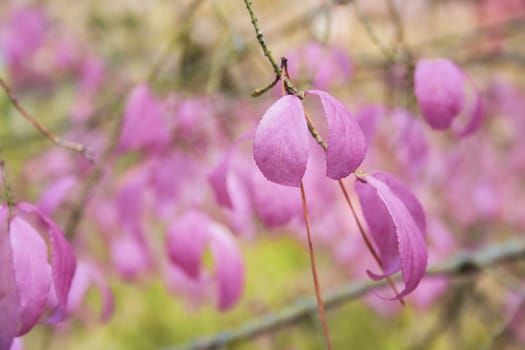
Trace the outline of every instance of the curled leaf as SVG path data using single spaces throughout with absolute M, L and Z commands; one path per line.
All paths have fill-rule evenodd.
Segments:
M 51 244 L 51 261 L 54 286 L 61 310 L 65 310 L 69 291 L 76 268 L 76 259 L 73 251 L 69 243 L 60 228 L 38 208 L 28 203 L 18 203 L 17 208 L 23 211 L 36 215 L 44 225 L 48 232 Z
M 372 238 L 380 254 L 380 258 L 383 264 L 384 273 L 379 275 L 368 273 L 374 279 L 379 279 L 401 270 L 405 284 L 405 289 L 395 298 L 401 298 L 407 295 L 415 289 L 425 274 L 428 257 L 427 247 L 424 240 L 426 224 L 422 207 L 414 196 L 396 179 L 388 174 L 379 173 L 367 176 L 356 182 L 356 191 L 359 197 L 363 213 L 368 224 Z
M 340 179 L 345 177 L 358 168 L 364 159 L 366 154 L 366 143 L 364 135 L 356 120 L 351 115 L 350 111 L 339 101 L 327 93 L 319 90 L 312 90 L 307 93 L 317 95 L 321 100 L 327 121 L 328 127 L 328 142 L 326 154 L 327 160 L 327 177 L 334 179 Z

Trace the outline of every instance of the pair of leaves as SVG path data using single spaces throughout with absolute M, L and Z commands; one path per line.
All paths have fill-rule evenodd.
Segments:
M 304 110 L 300 99 L 292 94 L 282 97 L 269 108 L 263 116 L 254 136 L 254 158 L 257 165 L 266 178 L 273 182 L 283 185 L 298 187 L 305 173 L 308 159 L 309 132 Z M 340 179 L 346 177 L 362 163 L 366 154 L 366 144 L 364 136 L 359 126 L 345 106 L 339 101 L 326 92 L 315 90 L 307 91 L 307 95 L 317 95 L 321 99 L 328 126 L 328 144 L 326 152 L 327 166 L 327 177 L 334 179 Z

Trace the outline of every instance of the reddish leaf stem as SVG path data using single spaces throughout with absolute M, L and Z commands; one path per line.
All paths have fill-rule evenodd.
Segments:
M 321 321 L 327 345 L 327 349 L 330 350 L 332 349 L 331 344 L 329 333 L 326 321 L 324 305 L 322 299 L 321 290 L 316 267 L 315 257 L 311 235 L 309 220 L 309 216 L 308 209 L 304 187 L 302 180 L 300 186 L 301 196 L 304 216 L 307 234 L 311 266 L 318 308 Z

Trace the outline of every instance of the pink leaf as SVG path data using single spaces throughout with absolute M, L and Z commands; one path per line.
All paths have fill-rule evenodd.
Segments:
M 441 130 L 448 129 L 451 125 L 453 120 L 463 109 L 465 97 L 464 88 L 464 76 L 460 69 L 453 63 L 446 59 L 423 59 L 418 62 L 416 68 L 414 78 L 416 96 L 423 115 L 432 128 Z
M 464 137 L 469 135 L 478 129 L 483 119 L 484 108 L 483 105 L 483 101 L 480 93 L 473 81 L 468 76 L 466 80 L 468 80 L 472 86 L 473 91 L 475 96 L 473 97 L 475 98 L 474 103 L 469 114 L 469 118 L 467 123 L 463 129 L 458 132 L 459 137 Z
M 38 205 L 45 214 L 50 215 L 56 210 L 68 195 L 75 186 L 77 182 L 76 178 L 72 176 L 66 176 L 56 181 L 42 193 L 39 204 Z
M 17 332 L 21 319 L 22 308 L 18 296 L 17 283 L 16 283 L 13 263 L 12 250 L 9 241 L 7 217 L 7 208 L 3 206 L 0 209 L 0 287 L 0 349 L 9 349 Z
M 213 255 L 216 268 L 216 277 L 218 285 L 218 307 L 220 311 L 225 311 L 231 308 L 238 300 L 242 294 L 244 287 L 244 268 L 242 256 L 238 246 L 231 233 L 224 227 L 216 223 L 211 223 L 209 227 L 209 235 L 211 250 Z
M 79 308 L 86 293 L 90 285 L 90 277 L 89 273 L 88 264 L 84 262 L 78 262 L 76 272 L 74 278 L 73 278 L 68 300 L 67 311 L 72 312 Z
M 138 235 L 131 232 L 127 232 L 123 235 L 113 240 L 111 244 L 111 249 L 112 261 L 120 275 L 127 280 L 134 280 L 143 272 L 147 270 L 150 266 L 150 258 L 146 247 Z
M 208 217 L 196 211 L 187 212 L 182 218 L 173 221 L 169 228 L 167 239 L 167 249 L 171 262 L 181 268 L 190 278 L 197 279 L 200 275 L 202 255 L 206 246 L 208 226 Z
M 369 272 L 369 276 L 375 280 L 383 278 L 400 270 L 402 271 L 405 288 L 396 298 L 400 298 L 412 292 L 417 286 L 425 274 L 428 257 L 427 249 L 424 238 L 426 225 L 423 209 L 416 198 L 402 183 L 389 174 L 383 173 L 377 173 L 360 180 L 363 182 L 356 182 L 356 189 L 371 236 L 378 250 L 384 269 L 383 274 L 376 274 Z
M 420 202 L 410 190 L 400 181 L 396 178 L 390 174 L 385 172 L 374 172 L 372 176 L 386 184 L 389 188 L 403 203 L 410 213 L 417 225 L 421 233 L 426 234 L 426 220 L 424 210 Z
M 14 11 L 10 16 L 7 26 L 1 29 L 6 32 L 0 43 L 6 62 L 10 65 L 22 65 L 28 61 L 37 51 L 42 44 L 45 38 L 45 33 L 47 22 L 45 15 L 39 7 L 26 7 Z
M 378 195 L 376 190 L 367 183 L 357 181 L 354 186 L 358 195 L 362 210 L 363 215 L 368 225 L 368 231 L 372 240 L 375 244 L 379 258 L 383 265 L 384 275 L 389 275 L 394 273 L 400 269 L 400 259 L 396 233 L 396 228 L 386 206 Z M 383 274 L 378 275 L 369 272 L 369 276 L 376 280 L 382 278 Z
M 425 274 L 428 258 L 428 254 L 424 238 L 424 234 L 420 229 L 418 224 L 401 198 L 385 183 L 371 176 L 367 176 L 366 180 L 370 185 L 376 189 L 378 195 L 383 202 L 389 213 L 394 224 L 395 225 L 402 271 L 405 288 L 396 298 L 401 298 L 414 290 L 417 286 Z
M 120 182 L 122 186 L 119 189 L 116 195 L 115 205 L 117 208 L 117 213 L 120 225 L 124 226 L 130 229 L 137 229 L 141 227 L 142 218 L 144 203 L 144 194 L 146 186 L 147 174 L 142 167 L 138 167 L 128 171 L 123 177 Z
M 21 306 L 21 324 L 16 336 L 21 336 L 28 332 L 38 320 L 44 309 L 52 282 L 50 265 L 48 265 L 47 248 L 44 241 L 36 230 L 21 218 L 15 216 L 10 223 L 10 230 L 9 234 L 13 256 L 15 276 L 18 289 L 18 295 Z
M 9 350 L 24 350 L 24 345 L 23 347 L 22 339 L 20 338 L 15 338 Z
M 60 308 L 65 311 L 68 295 L 72 280 L 76 267 L 76 259 L 73 251 L 60 228 L 38 208 L 28 203 L 19 203 L 17 206 L 20 210 L 34 214 L 40 219 L 46 228 L 49 234 L 51 245 L 51 253 L 53 280 Z
M 302 207 L 299 194 L 297 193 L 297 189 L 288 187 L 281 186 L 266 180 L 259 172 L 255 170 L 252 177 L 252 184 L 253 188 L 252 192 L 254 209 L 264 224 L 271 228 L 286 225 L 293 219 L 302 215 Z
M 385 110 L 384 106 L 374 105 L 366 106 L 360 109 L 356 118 L 359 125 L 364 135 L 367 146 L 373 142 L 377 127 L 380 121 L 380 120 L 384 118 Z
M 351 115 L 349 110 L 339 101 L 324 91 L 312 90 L 307 93 L 316 95 L 320 97 L 327 120 L 328 126 L 328 145 L 326 154 L 327 160 L 327 177 L 334 179 L 340 179 L 345 177 L 358 168 L 364 159 L 366 154 L 366 145 L 365 138 L 357 122 Z
M 230 149 L 221 160 L 217 167 L 208 175 L 208 180 L 213 190 L 216 199 L 219 205 L 223 206 L 230 209 L 233 209 L 233 205 L 228 189 L 228 173 L 230 165 L 233 149 Z
M 72 312 L 79 309 L 89 287 L 93 284 L 98 288 L 101 296 L 102 304 L 102 309 L 100 317 L 101 321 L 107 321 L 112 315 L 114 308 L 114 302 L 113 295 L 109 287 L 105 278 L 97 266 L 89 262 L 80 262 L 77 267 L 77 270 L 74 277 L 71 288 L 68 301 L 68 312 Z
M 283 96 L 269 108 L 263 116 L 256 131 L 254 141 L 254 158 L 257 165 L 266 178 L 271 181 L 279 184 L 298 187 L 306 169 L 308 154 L 308 130 L 301 101 L 294 95 Z
M 166 122 L 164 117 L 161 103 L 152 94 L 148 86 L 144 84 L 136 87 L 130 94 L 127 101 L 124 117 L 124 121 L 118 146 L 119 150 L 125 152 L 133 150 L 156 148 L 162 147 L 168 142 L 170 137 Z

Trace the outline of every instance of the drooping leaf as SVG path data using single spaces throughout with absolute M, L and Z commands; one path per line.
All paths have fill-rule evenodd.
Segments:
M 351 115 L 350 111 L 339 101 L 324 91 L 312 90 L 307 93 L 319 96 L 322 103 L 328 126 L 328 145 L 326 153 L 327 161 L 327 177 L 334 179 L 340 179 L 345 177 L 358 168 L 364 159 L 366 154 L 366 143 L 365 138 L 358 123 Z
M 261 171 L 267 179 L 278 184 L 298 187 L 301 180 L 306 170 L 308 155 L 308 130 L 301 101 L 294 95 L 283 96 L 269 108 L 263 116 L 256 131 L 253 145 L 255 162 Z
M 401 270 L 405 284 L 405 289 L 395 298 L 402 298 L 414 290 L 422 279 L 426 270 L 428 255 L 425 239 L 425 232 L 426 224 L 423 209 L 417 200 L 403 184 L 389 174 L 380 173 L 370 176 L 366 176 L 355 184 L 365 218 L 371 231 L 371 236 L 379 252 L 384 268 L 383 274 L 368 273 L 374 279 L 379 279 Z M 397 256 L 393 250 L 397 248 Z

